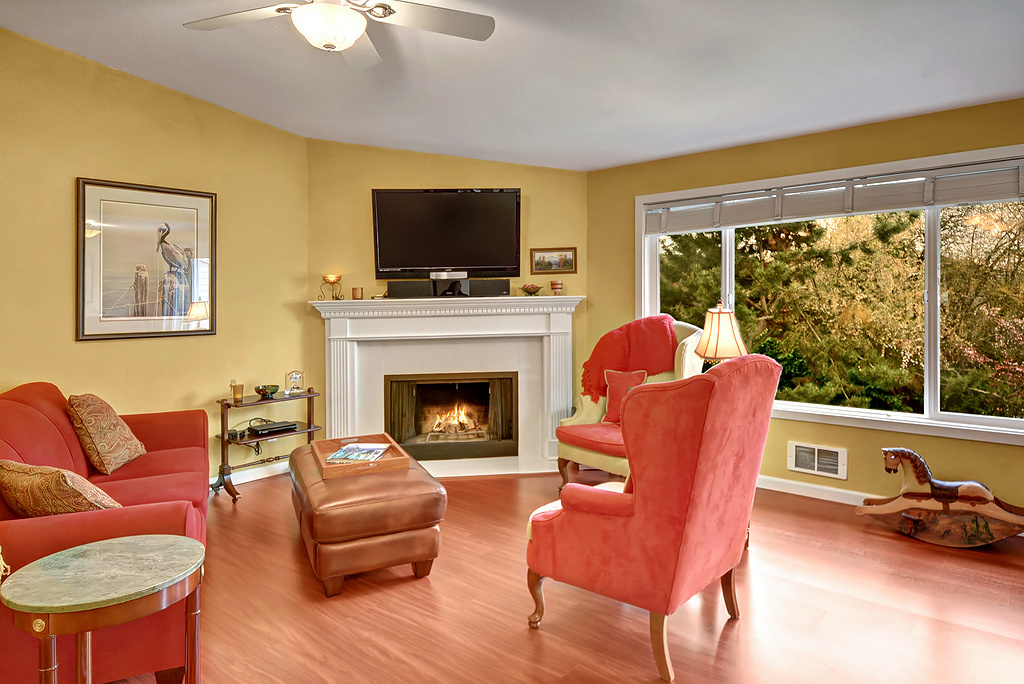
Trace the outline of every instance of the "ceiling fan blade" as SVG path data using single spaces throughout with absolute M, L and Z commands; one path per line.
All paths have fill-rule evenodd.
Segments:
M 207 31 L 214 30 L 238 24 L 257 21 L 287 14 L 290 10 L 306 3 L 284 3 L 226 14 L 186 23 L 182 26 L 190 29 Z
M 385 18 L 377 18 L 371 12 L 368 16 L 383 23 L 395 24 L 480 41 L 484 41 L 492 35 L 495 27 L 495 20 L 490 16 L 397 0 L 380 0 L 379 4 L 390 6 L 395 13 Z
M 350 47 L 342 51 L 342 55 L 351 69 L 365 69 L 373 67 L 381 63 L 381 59 L 369 36 L 364 32 Z

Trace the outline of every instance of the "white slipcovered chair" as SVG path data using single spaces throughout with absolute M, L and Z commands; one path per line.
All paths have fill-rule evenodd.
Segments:
M 561 420 L 556 433 L 558 440 L 558 468 L 562 478 L 562 486 L 568 483 L 568 467 L 570 462 L 626 477 L 630 474 L 619 424 L 602 422 L 607 412 L 607 395 L 599 397 L 596 401 L 589 396 L 581 394 L 574 399 L 575 412 L 571 417 Z M 643 384 L 677 380 L 700 374 L 703 367 L 703 359 L 693 354 L 703 329 L 685 322 L 673 321 L 672 325 L 678 342 L 675 352 L 674 366 L 672 370 L 649 376 Z

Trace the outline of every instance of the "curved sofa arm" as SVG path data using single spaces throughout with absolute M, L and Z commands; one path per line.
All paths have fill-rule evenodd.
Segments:
M 208 415 L 204 410 L 195 409 L 178 411 L 122 415 L 121 417 L 129 427 L 134 435 L 143 443 L 148 451 L 158 451 L 168 449 L 199 446 L 208 451 L 209 445 Z
M 559 420 L 559 426 L 578 425 L 600 423 L 607 411 L 607 397 L 601 397 L 595 402 L 590 397 L 583 395 L 577 395 L 574 401 L 575 412 L 571 417 Z
M 563 510 L 583 513 L 624 517 L 633 515 L 634 509 L 634 496 L 630 494 L 573 483 L 568 483 L 562 490 L 560 497 Z
M 109 538 L 145 534 L 167 534 L 189 536 L 204 541 L 200 514 L 187 501 L 172 501 L 61 515 L 12 519 L 0 521 L 0 545 L 5 561 L 15 570 L 50 554 L 80 545 Z

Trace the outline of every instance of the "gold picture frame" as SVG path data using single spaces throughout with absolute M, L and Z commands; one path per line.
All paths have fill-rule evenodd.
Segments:
M 538 248 L 530 249 L 531 269 L 531 275 L 544 274 L 571 274 L 577 272 L 576 251 L 575 246 L 565 248 Z

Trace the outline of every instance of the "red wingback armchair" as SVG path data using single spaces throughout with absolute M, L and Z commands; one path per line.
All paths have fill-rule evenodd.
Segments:
M 142 534 L 171 534 L 189 536 L 205 543 L 207 503 L 209 492 L 208 421 L 205 411 L 194 410 L 121 416 L 138 439 L 145 445 L 147 452 L 108 475 L 101 474 L 87 459 L 65 409 L 67 400 L 59 389 L 50 383 L 38 382 L 19 386 L 0 394 L 0 459 L 71 470 L 88 479 L 123 506 L 119 508 L 22 519 L 0 497 L 0 546 L 4 560 L 15 570 L 52 553 L 101 539 Z M 160 681 L 172 681 L 185 661 L 185 629 L 184 600 L 143 619 L 94 632 L 91 642 L 94 681 L 110 681 L 160 671 Z M 38 640 L 14 627 L 11 610 L 0 604 L 0 681 L 13 683 L 38 681 Z M 59 676 L 62 683 L 75 681 L 75 637 L 58 637 Z
M 549 577 L 650 611 L 651 642 L 661 678 L 671 682 L 674 677 L 667 649 L 666 619 L 686 600 L 718 578 L 731 617 L 738 617 L 733 572 L 741 559 L 774 398 L 781 369 L 775 361 L 763 355 L 749 355 L 721 363 L 705 373 L 687 379 L 637 386 L 623 399 L 621 425 L 631 475 L 622 492 L 570 483 L 563 488 L 559 501 L 540 508 L 531 515 L 527 550 L 528 584 L 537 608 L 528 621 L 536 629 L 544 613 L 542 580 Z

